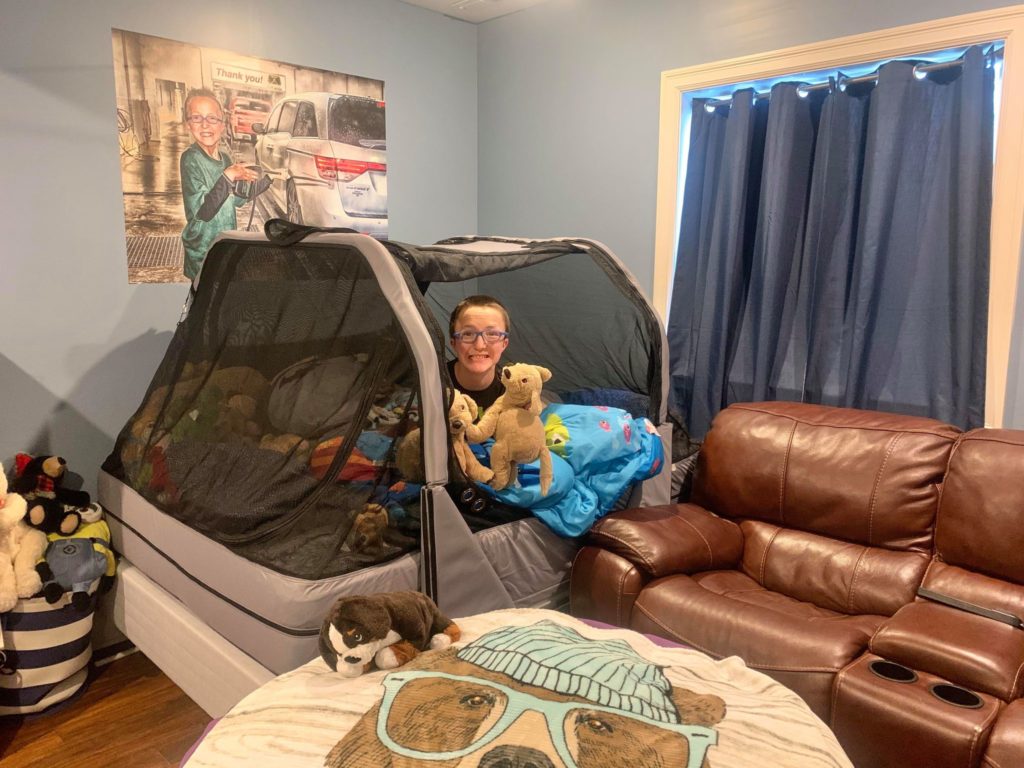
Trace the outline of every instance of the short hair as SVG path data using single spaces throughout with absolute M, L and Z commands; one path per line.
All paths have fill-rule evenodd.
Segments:
M 466 309 L 474 307 L 493 307 L 499 310 L 502 314 L 505 326 L 505 331 L 510 330 L 510 323 L 508 311 L 496 298 L 488 295 L 479 294 L 470 296 L 465 298 L 458 303 L 451 313 L 449 323 L 449 337 L 454 336 L 456 322 L 460 316 Z
M 216 94 L 212 91 L 206 88 L 196 88 L 189 91 L 185 99 L 184 106 L 185 117 L 187 118 L 190 113 L 190 105 L 193 100 L 197 98 L 206 98 L 215 102 L 223 115 L 224 110 Z

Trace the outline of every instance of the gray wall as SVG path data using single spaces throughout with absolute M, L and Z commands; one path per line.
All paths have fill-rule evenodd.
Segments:
M 60 452 L 94 491 L 94 477 L 118 430 L 137 406 L 169 340 L 187 291 L 186 285 L 127 285 L 110 27 L 232 50 L 261 57 L 385 80 L 387 105 L 391 236 L 415 243 L 477 230 L 477 27 L 392 0 L 239 0 L 156 2 L 133 0 L 0 0 L 0 93 L 6 112 L 0 121 L 2 240 L 0 244 L 0 460 L 8 462 L 15 451 Z
M 1006 5 L 1005 0 L 860 0 L 689 0 L 550 0 L 530 9 L 483 24 L 479 29 L 479 225 L 481 233 L 530 236 L 579 235 L 601 240 L 623 259 L 649 293 L 652 286 L 660 75 L 661 71 Z M 1024 342 L 1019 333 L 1011 360 L 1007 420 L 1012 425 L 1024 428 Z M 1017 330 L 1024 326 L 1024 308 L 1020 309 Z

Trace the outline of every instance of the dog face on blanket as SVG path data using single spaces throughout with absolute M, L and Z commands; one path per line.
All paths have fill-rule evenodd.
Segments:
M 533 625 L 495 630 L 463 648 L 424 654 L 383 680 L 383 697 L 328 754 L 326 767 L 373 766 L 384 768 L 494 768 L 511 764 L 545 768 L 708 768 L 707 751 L 718 739 L 712 727 L 726 715 L 723 699 L 673 687 L 660 669 L 635 653 L 623 640 L 589 641 L 571 629 L 548 621 Z

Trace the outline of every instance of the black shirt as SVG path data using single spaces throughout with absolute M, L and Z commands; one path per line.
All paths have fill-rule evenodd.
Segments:
M 504 388 L 497 373 L 489 386 L 482 390 L 473 390 L 464 386 L 458 381 L 455 371 L 456 360 L 452 360 L 448 362 L 448 371 L 452 382 L 458 390 L 472 398 L 480 409 L 480 415 L 495 402 L 498 397 L 504 394 Z

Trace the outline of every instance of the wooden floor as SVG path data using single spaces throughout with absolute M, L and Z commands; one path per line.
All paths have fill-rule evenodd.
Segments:
M 0 717 L 0 768 L 165 768 L 177 766 L 187 750 L 202 733 L 211 718 L 179 689 L 142 654 L 137 652 L 98 668 L 86 691 L 76 700 L 49 713 L 25 718 Z

